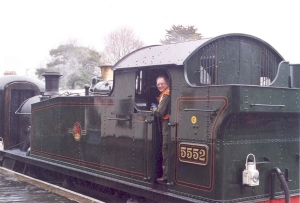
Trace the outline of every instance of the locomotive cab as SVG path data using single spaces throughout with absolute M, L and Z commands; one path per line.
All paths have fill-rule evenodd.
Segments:
M 158 75 L 165 75 L 170 79 L 171 99 L 171 113 L 169 125 L 171 130 L 169 157 L 169 165 L 168 180 L 173 190 L 184 191 L 207 200 L 231 200 L 248 201 L 252 196 L 252 189 L 243 184 L 242 173 L 245 168 L 245 158 L 252 153 L 256 155 L 258 169 L 262 177 L 268 177 L 272 170 L 283 163 L 268 150 L 266 146 L 283 151 L 280 155 L 281 159 L 289 156 L 289 145 L 292 150 L 290 157 L 296 157 L 300 147 L 297 141 L 287 144 L 278 144 L 272 143 L 272 139 L 279 139 L 283 142 L 299 138 L 299 110 L 297 92 L 299 91 L 298 80 L 295 75 L 299 70 L 299 65 L 289 65 L 275 49 L 265 42 L 257 38 L 246 35 L 234 34 L 221 36 L 216 38 L 162 46 L 151 46 L 136 51 L 120 60 L 114 67 L 116 88 L 112 94 L 114 96 L 127 92 L 122 98 L 128 98 L 120 103 L 119 109 L 127 114 L 126 118 L 133 121 L 134 140 L 139 136 L 147 144 L 143 145 L 150 153 L 144 153 L 147 167 L 146 171 L 152 171 L 152 174 L 146 174 L 147 178 L 153 180 L 161 173 L 158 168 L 149 169 L 161 160 L 157 154 L 155 159 L 151 161 L 149 154 L 157 153 L 161 141 L 154 118 L 148 110 L 158 94 L 154 81 Z M 290 185 L 297 184 L 291 192 L 297 194 L 299 176 L 294 166 L 296 159 L 291 163 L 285 162 L 286 166 L 281 169 L 296 179 Z M 269 178 L 265 178 L 257 185 L 249 184 L 256 187 L 256 196 L 263 196 L 271 190 L 268 186 L 272 183 Z M 141 118 L 143 130 L 137 131 L 135 118 Z M 243 193 L 233 195 L 235 190 Z M 126 83 L 127 91 L 121 88 Z M 288 127 L 292 131 L 285 131 Z M 249 159 L 246 163 L 254 161 Z
M 132 158 L 132 150 L 134 150 L 135 162 L 138 168 L 134 169 L 139 171 L 143 178 L 147 179 L 151 182 L 157 177 L 161 176 L 161 146 L 162 138 L 159 134 L 159 130 L 156 125 L 157 121 L 150 110 L 150 103 L 158 103 L 157 99 L 159 92 L 156 86 L 156 77 L 163 75 L 171 79 L 167 68 L 160 67 L 159 69 L 155 68 L 144 68 L 140 68 L 127 70 L 118 70 L 114 72 L 114 87 L 110 97 L 114 98 L 114 110 L 109 118 L 108 117 L 110 123 L 116 122 L 113 125 L 116 137 L 120 136 L 128 142 L 129 146 L 122 146 L 123 151 L 120 152 L 120 156 L 116 155 L 117 158 L 123 157 L 125 164 L 123 167 L 128 168 Z

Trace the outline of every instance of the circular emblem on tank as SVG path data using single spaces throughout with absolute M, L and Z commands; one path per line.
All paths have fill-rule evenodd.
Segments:
M 191 122 L 192 124 L 196 124 L 197 120 L 196 116 L 192 116 L 191 118 Z
M 82 130 L 81 127 L 80 123 L 76 122 L 73 127 L 74 128 L 69 129 L 69 133 L 72 133 L 75 140 L 78 141 L 80 140 L 82 135 L 86 135 L 86 130 Z
M 78 141 L 80 140 L 81 134 L 81 125 L 79 123 L 75 123 L 73 129 L 73 135 L 75 140 Z

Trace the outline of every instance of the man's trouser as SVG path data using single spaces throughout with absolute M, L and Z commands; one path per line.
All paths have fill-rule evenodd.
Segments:
M 162 143 L 162 151 L 163 163 L 162 161 L 163 177 L 165 179 L 167 179 L 168 165 L 168 138 L 170 135 L 170 126 L 168 126 L 169 120 L 168 118 L 167 120 L 161 119 L 162 127 L 163 142 Z

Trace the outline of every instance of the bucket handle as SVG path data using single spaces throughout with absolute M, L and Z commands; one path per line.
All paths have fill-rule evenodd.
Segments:
M 246 162 L 245 166 L 246 164 L 246 169 L 248 169 L 248 165 L 247 167 L 248 163 L 248 158 L 250 155 L 253 156 L 254 160 L 253 164 L 254 162 L 254 167 L 256 170 L 256 160 L 254 154 L 251 153 L 247 155 L 249 156 L 246 157 Z

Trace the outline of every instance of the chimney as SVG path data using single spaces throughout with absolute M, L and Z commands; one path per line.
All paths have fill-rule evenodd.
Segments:
M 45 91 L 44 95 L 48 95 L 59 94 L 59 80 L 62 75 L 58 72 L 45 72 L 42 76 L 46 77 L 45 78 Z
M 99 66 L 101 70 L 101 75 L 104 80 L 104 81 L 113 80 L 113 74 L 112 65 L 101 65 Z

